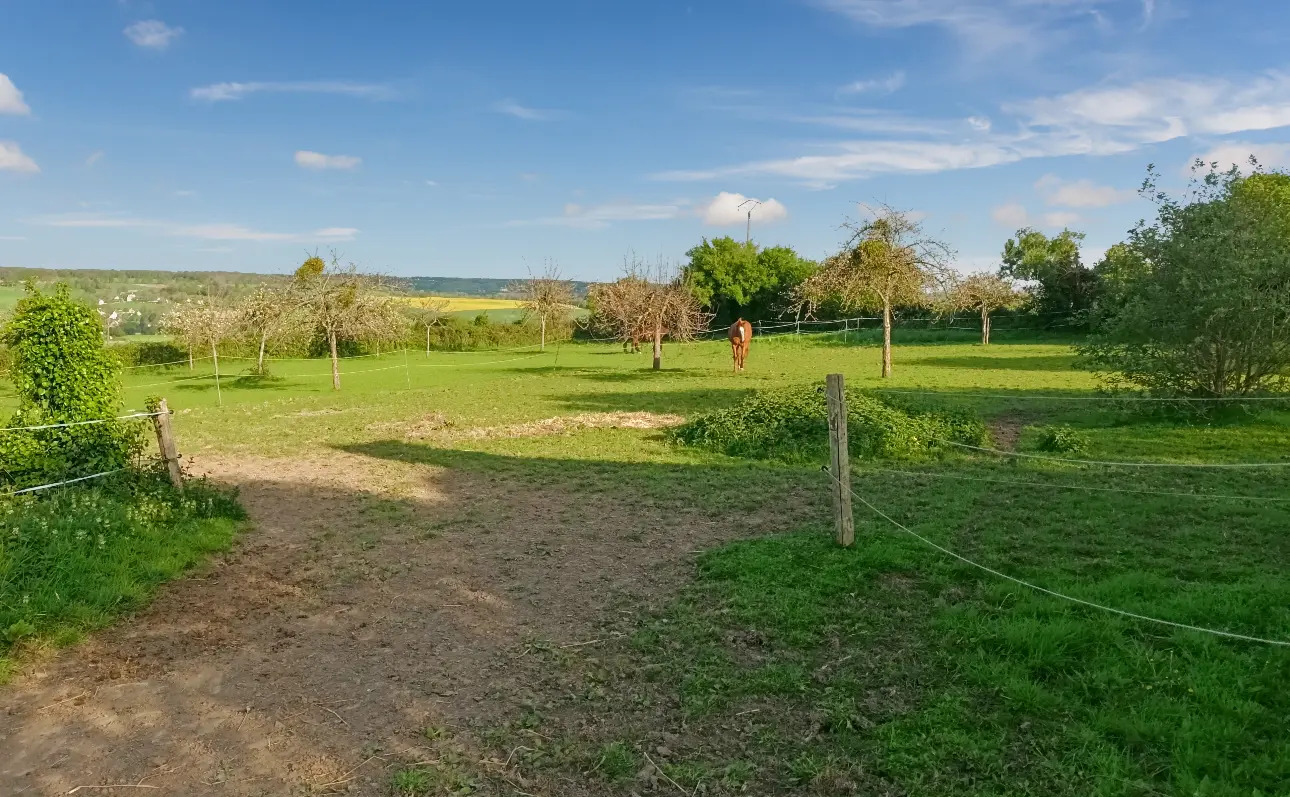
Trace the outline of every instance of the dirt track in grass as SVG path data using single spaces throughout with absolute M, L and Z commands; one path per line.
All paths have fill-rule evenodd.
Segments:
M 674 499 L 578 490 L 572 482 L 538 484 L 519 475 L 357 454 L 330 452 L 289 459 L 212 457 L 197 463 L 198 470 L 239 488 L 253 523 L 231 553 L 166 588 L 148 610 L 30 669 L 4 691 L 0 725 L 0 794 L 111 794 L 157 793 L 191 795 L 390 794 L 390 775 L 401 766 L 443 755 L 443 743 L 426 739 L 444 732 L 486 792 L 515 793 L 508 771 L 478 739 L 543 697 L 542 657 L 525 654 L 535 646 L 577 646 L 603 637 L 641 604 L 663 599 L 690 574 L 693 552 L 732 539 L 780 530 L 806 513 L 818 497 L 750 496 L 743 516 Z M 525 783 L 528 794 L 594 794 L 595 785 L 564 783 L 559 788 Z M 157 790 L 87 788 L 113 784 L 155 786 Z

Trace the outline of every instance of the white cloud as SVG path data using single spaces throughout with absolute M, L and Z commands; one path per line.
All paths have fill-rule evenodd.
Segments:
M 163 50 L 169 47 L 172 42 L 184 32 L 183 28 L 170 26 L 159 20 L 144 20 L 129 25 L 123 32 L 129 40 L 139 47 L 157 50 Z
M 22 93 L 7 75 L 0 73 L 0 114 L 23 115 L 30 115 L 30 109 L 24 100 Z
M 430 187 L 436 187 L 439 185 L 437 181 L 426 179 L 425 184 Z
M 262 231 L 236 224 L 220 223 L 187 224 L 161 220 L 115 215 L 94 215 L 65 214 L 37 217 L 25 221 L 29 224 L 59 228 L 104 229 L 130 229 L 151 231 L 163 235 L 217 241 L 327 243 L 353 240 L 359 231 L 355 228 L 341 227 L 328 227 L 305 233 L 285 233 Z
M 740 208 L 740 205 L 752 199 L 739 193 L 722 191 L 710 200 L 697 208 L 697 213 L 708 226 L 731 226 L 746 223 L 748 207 Z M 753 220 L 762 223 L 768 223 L 786 218 L 788 214 L 786 206 L 771 197 L 761 202 L 753 211 Z
M 85 166 L 88 167 L 92 167 L 98 163 L 105 155 L 104 150 L 96 150 L 86 157 Z
M 613 202 L 600 205 L 586 206 L 574 203 L 566 203 L 560 216 L 508 221 L 508 226 L 560 226 L 587 229 L 603 229 L 612 222 L 627 221 L 651 221 L 675 219 L 680 217 L 687 211 L 688 203 L 683 200 L 669 203 L 647 203 Z
M 1025 207 L 1016 202 L 1009 202 L 991 209 L 991 218 L 996 224 L 1011 229 L 1019 229 L 1025 227 L 1029 224 L 1029 215 Z
M 1042 227 L 1050 228 L 1066 228 L 1076 224 L 1082 220 L 1081 216 L 1077 213 L 1066 211 L 1057 211 L 1044 214 L 1041 218 Z
M 36 173 L 41 170 L 34 160 L 26 155 L 21 149 L 17 142 L 0 140 L 0 171 L 12 171 L 20 173 Z
M 341 81 L 256 81 L 252 82 L 224 82 L 190 89 L 189 95 L 191 99 L 212 102 L 241 100 L 249 95 L 260 93 L 298 93 L 331 94 L 378 100 L 394 98 L 397 94 L 389 86 Z
M 345 155 L 328 155 L 316 152 L 302 150 L 295 153 L 294 158 L 297 165 L 303 168 L 318 170 L 338 169 L 343 170 L 356 169 L 362 162 L 360 157 Z
M 979 58 L 1008 49 L 1009 63 L 1032 55 L 1085 20 L 1096 21 L 1091 13 L 1107 0 L 814 0 L 815 4 L 842 15 L 864 26 L 878 28 L 939 27 L 953 35 L 968 52 Z
M 1011 119 L 1005 130 L 997 124 L 964 141 L 959 134 L 931 132 L 945 120 L 926 120 L 926 135 L 840 141 L 802 156 L 765 160 L 714 168 L 669 171 L 655 176 L 665 180 L 705 180 L 752 175 L 771 175 L 800 180 L 812 185 L 830 184 L 886 173 L 924 173 L 992 166 L 1036 158 L 1127 153 L 1148 145 L 1191 135 L 1220 135 L 1290 126 L 1290 75 L 1270 73 L 1240 82 L 1212 79 L 1142 81 L 1122 86 L 1102 86 L 1006 105 L 1000 110 Z
M 531 121 L 546 121 L 558 118 L 559 112 L 553 110 L 528 107 L 508 98 L 493 104 L 492 111 L 513 116 L 520 119 Z
M 856 80 L 839 88 L 838 93 L 845 94 L 875 93 L 890 94 L 905 86 L 906 77 L 904 72 L 898 70 L 884 77 L 879 78 Z
M 0 241 L 25 241 L 28 239 L 24 236 L 10 236 L 6 235 L 4 236 L 0 236 Z
M 1098 185 L 1088 179 L 1081 179 L 1074 181 L 1065 181 L 1054 175 L 1048 173 L 1035 182 L 1034 187 L 1048 205 L 1073 208 L 1097 208 L 1130 201 L 1136 198 L 1137 192 L 1131 189 L 1117 189 L 1111 186 Z
M 1274 169 L 1290 166 L 1290 144 L 1278 143 L 1257 143 L 1232 142 L 1219 145 L 1198 156 L 1206 164 L 1216 164 L 1221 172 L 1235 166 L 1247 173 L 1251 170 L 1249 159 L 1254 156 L 1262 168 Z M 1192 162 L 1190 160 L 1182 170 L 1185 175 L 1190 174 Z
M 978 132 L 989 132 L 992 127 L 992 122 L 988 117 L 982 116 L 971 116 L 966 119 L 967 124 L 974 130 Z
M 195 190 L 186 189 L 174 190 L 172 195 L 177 198 L 192 198 L 198 195 Z

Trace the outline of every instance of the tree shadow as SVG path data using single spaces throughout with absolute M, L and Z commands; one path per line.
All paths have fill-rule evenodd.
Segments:
M 619 391 L 596 393 L 567 393 L 553 397 L 569 410 L 603 412 L 634 412 L 639 411 L 683 415 L 730 406 L 755 392 L 754 388 L 703 388 L 657 391 Z
M 918 365 L 977 370 L 1061 371 L 1076 370 L 1077 357 L 1073 355 L 1031 355 L 1016 357 L 1010 356 L 998 357 L 982 355 L 943 356 L 924 358 L 917 361 Z

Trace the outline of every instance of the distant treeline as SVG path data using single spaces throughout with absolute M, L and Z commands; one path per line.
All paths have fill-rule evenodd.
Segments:
M 406 279 L 410 289 L 416 292 L 442 296 L 454 296 L 518 298 L 518 292 L 513 290 L 514 286 L 524 281 L 517 279 L 475 278 L 447 277 L 413 277 Z M 573 292 L 576 298 L 582 300 L 586 295 L 591 283 L 576 281 L 571 281 Z

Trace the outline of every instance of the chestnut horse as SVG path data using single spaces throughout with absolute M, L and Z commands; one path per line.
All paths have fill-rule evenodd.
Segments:
M 731 344 L 734 364 L 734 372 L 743 372 L 749 350 L 752 333 L 751 324 L 740 317 L 730 328 L 728 338 Z

